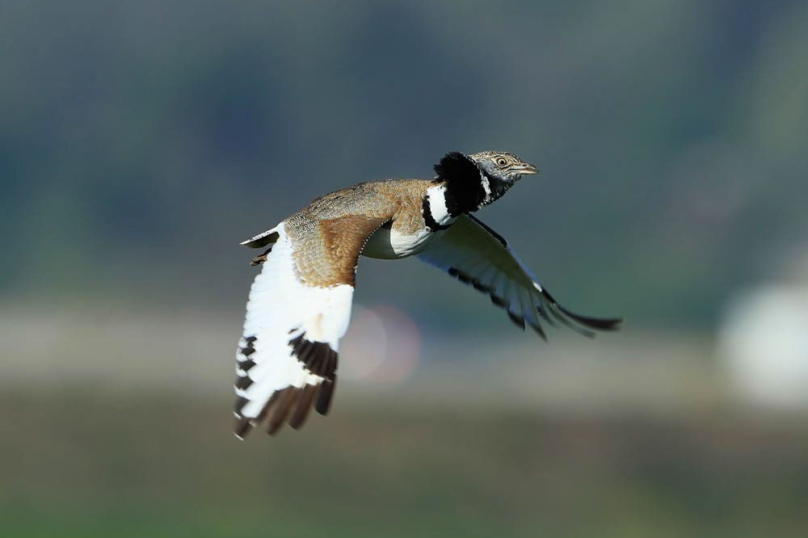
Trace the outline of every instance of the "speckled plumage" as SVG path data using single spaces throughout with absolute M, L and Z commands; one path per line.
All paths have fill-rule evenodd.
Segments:
M 366 241 L 379 228 L 389 222 L 391 229 L 403 234 L 413 234 L 425 227 L 421 207 L 427 189 L 436 184 L 430 180 L 408 179 L 391 180 L 363 183 L 328 194 L 313 201 L 310 205 L 285 220 L 286 230 L 294 246 L 295 269 L 301 281 L 311 285 L 325 287 L 343 283 L 354 285 L 354 274 L 357 260 Z

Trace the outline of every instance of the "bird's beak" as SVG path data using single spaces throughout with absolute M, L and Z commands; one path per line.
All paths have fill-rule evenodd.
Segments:
M 519 169 L 520 174 L 527 175 L 531 175 L 538 174 L 539 170 L 536 166 L 529 164 L 523 164 Z

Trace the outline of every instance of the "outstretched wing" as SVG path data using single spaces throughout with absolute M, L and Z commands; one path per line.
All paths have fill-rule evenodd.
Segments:
M 462 282 L 472 286 L 479 291 L 488 294 L 495 305 L 504 308 L 512 321 L 524 329 L 527 322 L 541 337 L 546 339 L 539 317 L 552 325 L 558 321 L 587 336 L 594 336 L 593 330 L 617 330 L 622 319 L 595 318 L 576 314 L 561 306 L 540 284 L 509 246 L 506 240 L 472 215 L 461 215 L 444 234 L 431 242 L 427 250 L 417 256 L 422 260 L 444 270 Z
M 360 222 L 319 221 L 301 231 L 283 224 L 243 244 L 255 248 L 270 247 L 252 263 L 264 265 L 251 287 L 243 333 L 237 353 L 236 378 L 235 433 L 241 439 L 254 427 L 263 427 L 272 435 L 288 422 L 295 429 L 302 426 L 312 406 L 322 415 L 328 412 L 336 381 L 338 343 L 349 324 L 357 260 L 365 241 L 383 222 L 370 219 Z

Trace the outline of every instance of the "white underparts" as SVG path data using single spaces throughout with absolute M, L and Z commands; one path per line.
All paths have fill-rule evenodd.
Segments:
M 397 227 L 394 222 L 392 226 L 380 228 L 369 238 L 362 252 L 362 256 L 381 259 L 398 259 L 418 254 L 424 251 L 434 238 L 442 234 L 442 230 L 434 231 L 424 227 L 412 233 L 402 233 Z M 441 227 L 449 226 L 456 219 L 449 214 L 446 202 L 444 184 L 427 188 L 426 203 L 433 220 Z
M 395 229 L 389 228 L 380 228 L 370 237 L 361 254 L 366 257 L 381 259 L 400 259 L 422 252 L 433 238 L 437 235 L 424 228 L 412 234 L 404 234 Z
M 390 239 L 390 243 L 395 253 L 400 257 L 405 257 L 420 253 L 427 245 L 435 234 L 425 228 L 411 234 L 405 234 L 401 233 L 396 230 L 391 230 Z

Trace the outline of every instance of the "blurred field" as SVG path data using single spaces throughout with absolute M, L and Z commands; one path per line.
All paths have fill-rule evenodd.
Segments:
M 192 315 L 171 321 L 171 315 L 95 312 L 48 314 L 7 309 L 0 319 L 0 333 L 17 360 L 7 366 L 0 399 L 1 520 L 4 537 L 190 536 L 317 536 L 376 537 L 435 536 L 666 537 L 670 536 L 803 537 L 808 531 L 804 502 L 808 497 L 808 428 L 805 413 L 764 413 L 747 407 L 734 396 L 700 340 L 683 334 L 642 336 L 630 331 L 619 339 L 575 340 L 555 331 L 550 345 L 514 331 L 509 339 L 424 338 L 421 364 L 395 384 L 371 376 L 340 381 L 332 417 L 312 416 L 303 431 L 283 430 L 276 439 L 257 431 L 243 444 L 231 435 L 232 332 L 237 333 L 237 322 L 226 316 Z M 344 373 L 363 351 L 356 340 L 366 338 L 368 318 L 360 314 L 345 344 Z
M 487 406 L 452 397 L 433 405 L 400 404 L 392 398 L 340 398 L 331 418 L 312 417 L 302 432 L 287 430 L 273 440 L 260 433 L 242 444 L 230 435 L 229 402 L 216 397 L 178 398 L 171 391 L 110 396 L 99 386 L 90 386 L 36 394 L 18 390 L 3 391 L 1 410 L 3 478 L 1 519 L 5 537 L 180 536 L 525 536 L 671 537 L 675 536 L 804 537 L 808 532 L 804 501 L 808 495 L 808 434 L 804 416 L 791 418 L 714 411 L 706 416 L 578 413 L 550 413 L 534 407 Z

